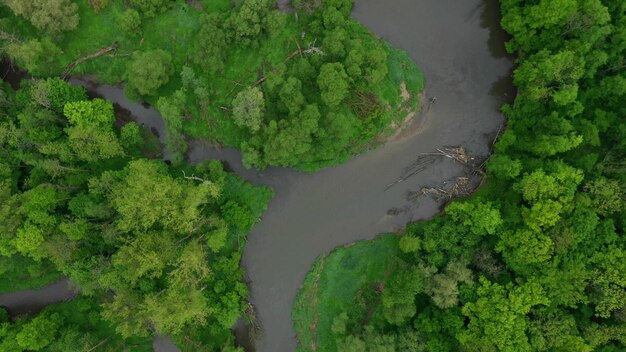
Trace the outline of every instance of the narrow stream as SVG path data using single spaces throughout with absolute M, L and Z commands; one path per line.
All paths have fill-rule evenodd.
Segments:
M 76 296 L 79 292 L 71 284 L 67 278 L 61 278 L 61 279 L 45 287 L 38 289 L 32 289 L 13 292 L 0 294 L 0 306 L 6 307 L 10 316 L 26 314 L 34 314 L 38 312 L 46 306 L 53 303 L 57 303 L 70 300 Z
M 465 171 L 461 166 L 444 160 L 431 166 L 417 175 L 386 190 L 387 186 L 401 177 L 407 167 L 412 164 L 420 153 L 431 152 L 436 148 L 449 145 L 463 146 L 476 159 L 487 158 L 493 139 L 505 122 L 499 111 L 501 104 L 511 100 L 515 94 L 511 82 L 512 59 L 505 54 L 503 43 L 507 38 L 499 26 L 498 0 L 356 0 L 353 16 L 367 26 L 372 32 L 395 45 L 408 51 L 426 76 L 426 97 L 436 97 L 436 104 L 426 104 L 412 126 L 399 137 L 378 149 L 355 157 L 346 164 L 311 174 L 307 174 L 283 168 L 271 168 L 261 171 L 243 169 L 240 152 L 230 148 L 216 150 L 209 143 L 197 140 L 190 142 L 189 161 L 195 163 L 208 159 L 225 160 L 235 173 L 252 182 L 272 187 L 276 194 L 262 220 L 251 232 L 242 261 L 251 291 L 251 301 L 255 307 L 264 334 L 254 343 L 239 340 L 242 345 L 255 345 L 258 351 L 281 352 L 295 350 L 296 343 L 290 316 L 292 302 L 298 289 L 316 257 L 338 246 L 362 239 L 370 239 L 381 233 L 400 228 L 408 222 L 431 217 L 439 211 L 439 204 L 423 197 L 418 204 L 407 200 L 407 193 L 428 185 L 433 186 L 462 175 Z M 85 81 L 73 80 L 74 84 L 79 84 L 130 111 L 140 123 L 156 130 L 163 136 L 163 121 L 155 109 L 126 101 L 121 88 L 105 85 L 95 85 Z M 0 306 L 28 305 L 37 300 L 22 293 L 16 301 L 7 301 L 7 295 L 0 295 Z M 154 342 L 155 351 L 176 351 L 169 339 L 158 337 Z M 237 336 L 247 336 L 240 326 Z

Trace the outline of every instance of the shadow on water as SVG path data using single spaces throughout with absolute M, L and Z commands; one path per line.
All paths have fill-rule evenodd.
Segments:
M 489 92 L 490 95 L 499 101 L 501 105 L 504 104 L 509 104 L 513 102 L 517 93 L 516 89 L 513 85 L 513 70 L 512 68 L 507 74 L 500 77 L 495 81 L 493 83 Z
M 503 30 L 500 24 L 502 17 L 499 5 L 497 1 L 483 0 L 481 4 L 476 8 L 481 10 L 481 27 L 489 30 L 488 48 L 493 58 L 506 58 L 512 61 L 514 60 L 514 56 L 508 53 L 505 48 L 505 43 L 513 37 Z M 500 77 L 492 84 L 489 94 L 499 100 L 500 104 L 508 104 L 513 102 L 517 91 L 513 83 L 513 66 L 512 66 L 507 74 Z
M 493 57 L 497 58 L 512 57 L 506 51 L 504 43 L 512 38 L 508 33 L 503 30 L 500 24 L 502 17 L 500 10 L 500 7 L 497 1 L 485 0 L 477 6 L 481 11 L 481 27 L 489 30 L 490 34 L 488 42 L 489 51 Z

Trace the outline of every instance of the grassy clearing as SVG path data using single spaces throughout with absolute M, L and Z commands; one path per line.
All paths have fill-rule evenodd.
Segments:
M 318 259 L 307 276 L 294 302 L 292 316 L 297 337 L 299 342 L 298 351 L 311 351 L 314 344 L 318 351 L 335 351 L 334 339 L 331 333 L 331 326 L 334 318 L 342 312 L 353 309 L 353 301 L 356 293 L 365 286 L 383 282 L 386 275 L 387 268 L 398 249 L 398 236 L 387 234 L 370 241 L 360 241 L 349 247 L 341 247 Z M 315 335 L 317 341 L 312 341 Z

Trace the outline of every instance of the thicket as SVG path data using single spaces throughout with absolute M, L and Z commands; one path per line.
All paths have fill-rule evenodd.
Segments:
M 51 351 L 58 352 L 98 350 L 109 352 L 127 351 L 148 352 L 152 351 L 151 338 L 131 338 L 125 339 L 115 332 L 112 326 L 101 318 L 101 307 L 91 299 L 80 297 L 68 302 L 48 306 L 41 312 L 35 316 L 22 316 L 14 318 L 10 321 L 7 312 L 0 307 L 0 351 Z
M 518 54 L 514 80 L 519 92 L 514 104 L 502 107 L 509 120 L 506 132 L 500 137 L 486 170 L 487 183 L 471 198 L 454 202 L 445 209 L 445 214 L 427 222 L 410 224 L 398 243 L 399 252 L 387 264 L 387 274 L 363 282 L 347 299 L 338 294 L 319 297 L 318 307 L 331 307 L 332 323 L 317 325 L 316 335 L 310 333 L 315 315 L 301 306 L 315 304 L 305 298 L 312 280 L 310 276 L 293 312 L 301 350 L 310 350 L 312 334 L 318 351 L 593 351 L 611 352 L 626 350 L 626 238 L 624 232 L 626 217 L 626 69 L 626 1 L 562 0 L 540 1 L 502 0 L 502 27 L 513 36 L 506 46 L 509 52 Z M 320 281 L 318 289 L 321 293 L 339 289 L 343 273 L 372 272 L 366 261 L 356 270 L 356 260 L 342 262 L 326 275 L 340 278 L 333 281 Z M 322 259 L 329 262 L 336 255 L 347 256 L 348 248 Z
M 1 9 L 0 34 L 6 55 L 34 75 L 46 77 L 62 74 L 93 74 L 100 82 L 124 83 L 128 97 L 154 104 L 167 120 L 169 145 L 176 156 L 174 161 L 183 161 L 186 148 L 182 134 L 207 138 L 242 150 L 245 164 L 259 168 L 274 165 L 314 170 L 347 160 L 352 154 L 382 142 L 394 123 L 399 126 L 409 112 L 416 109 L 424 79 L 408 56 L 375 37 L 349 16 L 353 0 L 299 1 L 293 3 L 297 10 L 294 14 L 279 13 L 274 0 L 211 0 L 194 2 L 153 0 L 112 1 L 64 0 L 26 2 L 7 0 Z M 101 53 L 75 65 L 77 59 Z M 402 98 L 402 86 L 411 97 Z M 55 11 L 57 5 L 64 11 Z
M 265 208 L 272 192 L 268 189 L 251 185 L 224 171 L 220 161 L 207 161 L 194 166 L 171 167 L 162 161 L 145 158 L 156 153 L 145 146 L 153 145 L 150 134 L 135 123 L 117 118 L 112 104 L 102 99 L 89 99 L 83 88 L 55 79 L 24 81 L 15 93 L 6 84 L 0 92 L 0 251 L 3 265 L 2 285 L 40 285 L 44 275 L 64 274 L 80 289 L 81 297 L 78 301 L 49 308 L 35 318 L 19 318 L 11 323 L 3 319 L 0 331 L 0 342 L 6 351 L 72 350 L 69 345 L 118 351 L 120 344 L 132 348 L 134 341 L 147 341 L 154 334 L 172 335 L 180 348 L 191 351 L 233 348 L 231 327 L 247 310 L 247 290 L 239 263 L 246 234 Z

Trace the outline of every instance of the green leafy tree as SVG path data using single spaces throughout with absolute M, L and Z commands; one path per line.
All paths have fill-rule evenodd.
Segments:
M 34 0 L 30 1 L 10 0 L 6 0 L 5 3 L 15 14 L 27 18 L 35 27 L 48 33 L 54 35 L 64 31 L 74 30 L 78 26 L 79 20 L 77 4 L 70 0 Z
M 471 319 L 466 330 L 460 333 L 459 340 L 463 346 L 470 349 L 509 351 L 531 351 L 532 349 L 527 337 L 528 319 L 527 315 L 532 307 L 538 305 L 548 305 L 549 303 L 541 286 L 535 283 L 528 283 L 518 286 L 509 285 L 505 287 L 497 284 L 492 283 L 481 277 L 480 286 L 477 290 L 479 299 L 475 302 L 467 303 L 463 308 L 463 313 Z
M 382 296 L 382 300 L 383 314 L 387 322 L 397 325 L 403 325 L 407 320 L 416 314 L 415 295 L 423 290 L 423 286 L 422 277 L 415 268 L 407 267 L 406 264 L 400 264 L 386 284 Z
M 137 10 L 133 9 L 127 9 L 120 15 L 119 19 L 119 23 L 122 29 L 126 32 L 130 34 L 136 34 L 140 33 L 141 29 L 141 19 L 139 14 Z
M 93 100 L 86 100 L 66 103 L 63 110 L 64 114 L 72 125 L 82 125 L 111 126 L 115 119 L 112 104 L 102 99 L 95 99 Z
M 286 166 L 294 163 L 311 149 L 313 140 L 312 135 L 317 130 L 320 113 L 317 105 L 307 105 L 297 117 L 291 120 L 271 121 L 265 135 L 266 142 L 263 147 L 263 157 L 266 164 Z
M 168 0 L 129 0 L 130 5 L 142 12 L 146 17 L 153 17 L 167 10 L 168 6 L 172 3 Z
M 521 171 L 522 165 L 520 161 L 512 159 L 506 155 L 498 154 L 490 158 L 487 168 L 489 172 L 497 177 L 504 178 L 510 178 L 512 179 L 517 177 Z
M 145 230 L 157 224 L 167 229 L 185 232 L 192 230 L 199 220 L 199 206 L 210 199 L 211 194 L 215 195 L 216 190 L 212 184 L 206 183 L 195 185 L 181 179 L 175 180 L 167 174 L 162 163 L 144 160 L 135 160 L 130 162 L 123 172 L 119 174 L 105 173 L 97 186 L 93 183 L 98 192 L 104 192 L 109 198 L 113 206 L 120 216 L 117 222 L 117 227 L 122 231 Z
M 625 269 L 626 263 L 624 259 L 626 256 L 626 250 L 612 246 L 603 252 L 599 252 L 594 255 L 593 261 L 595 265 L 593 285 L 597 292 L 593 296 L 595 304 L 595 314 L 600 317 L 609 318 L 613 312 L 624 309 L 626 305 L 626 281 L 621 273 Z
M 522 268 L 527 265 L 543 263 L 549 260 L 552 256 L 554 249 L 554 244 L 551 238 L 539 231 L 535 231 L 524 229 L 520 229 L 513 231 L 504 231 L 500 237 L 500 240 L 496 248 L 498 251 L 502 252 L 509 266 L 515 269 Z
M 141 147 L 144 141 L 141 131 L 140 127 L 135 122 L 131 122 L 124 125 L 120 131 L 120 140 L 122 144 L 126 150 L 133 150 L 137 148 Z
M 188 148 L 186 141 L 182 133 L 183 125 L 183 111 L 186 101 L 185 91 L 181 89 L 170 96 L 166 97 L 161 97 L 157 102 L 157 107 L 165 122 L 166 126 L 166 145 L 168 149 L 172 154 L 172 160 L 174 164 L 179 165 L 183 163 L 186 152 Z
M 244 46 L 257 45 L 262 36 L 271 34 L 280 28 L 282 24 L 282 17 L 276 11 L 276 2 L 269 0 L 244 0 L 237 9 L 232 12 L 226 24 L 233 39 L 239 44 Z
M 624 195 L 625 193 L 618 181 L 609 179 L 603 177 L 595 180 L 585 185 L 584 190 L 589 193 L 592 199 L 592 205 L 599 214 L 606 216 L 618 212 L 623 211 L 626 200 Z
M 211 250 L 215 252 L 219 252 L 225 246 L 229 233 L 228 224 L 226 221 L 219 218 L 213 218 L 211 222 L 212 222 L 212 228 L 207 234 L 206 238 L 207 245 Z
M 195 62 L 203 68 L 211 72 L 218 72 L 223 70 L 228 46 L 228 38 L 222 24 L 223 20 L 216 14 L 209 14 L 202 17 L 201 27 L 195 38 L 194 47 L 194 54 L 193 58 Z
M 66 103 L 82 101 L 87 100 L 87 96 L 83 87 L 71 85 L 59 78 L 49 78 L 40 80 L 34 82 L 30 89 L 32 100 L 44 107 L 52 110 L 57 113 L 64 113 L 64 108 Z M 98 106 L 102 107 L 103 103 L 97 102 Z
M 557 105 L 564 105 L 572 103 L 576 100 L 578 91 L 578 86 L 576 82 L 583 74 L 583 63 L 573 51 L 563 51 L 555 54 L 551 54 L 546 50 L 538 53 L 534 56 L 527 59 L 515 72 L 515 83 L 520 86 L 531 99 L 542 99 L 551 97 Z
M 321 67 L 317 82 L 321 92 L 321 96 L 324 103 L 330 107 L 333 107 L 338 105 L 347 97 L 349 88 L 348 77 L 341 63 L 326 63 Z
M 18 229 L 16 236 L 14 240 L 14 245 L 17 251 L 24 255 L 29 256 L 37 260 L 41 260 L 45 255 L 42 246 L 45 240 L 44 233 L 37 225 L 27 222 L 22 228 Z
M 66 129 L 69 145 L 80 160 L 91 161 L 102 160 L 124 155 L 124 152 L 119 140 L 113 131 L 112 126 L 115 118 L 113 110 L 112 104 L 101 99 L 96 99 L 89 101 L 69 102 L 65 104 L 64 113 L 70 122 L 71 126 Z
M 45 313 L 36 317 L 22 326 L 21 330 L 16 334 L 16 340 L 19 346 L 26 350 L 30 350 L 37 351 L 41 350 L 52 343 L 62 322 L 62 317 L 57 314 L 46 315 Z
M 452 219 L 468 227 L 469 230 L 475 235 L 495 234 L 496 231 L 503 222 L 501 218 L 500 213 L 490 202 L 483 202 L 479 199 L 474 199 L 467 202 L 456 202 L 447 207 L 446 212 Z
M 169 80 L 170 76 L 173 72 L 172 58 L 170 53 L 161 49 L 157 49 L 139 53 L 134 55 L 132 60 L 127 68 L 126 76 L 130 87 L 134 89 L 141 95 L 156 95 L 159 88 L 166 84 Z
M 460 261 L 450 261 L 443 272 L 432 274 L 432 271 L 427 269 L 422 271 L 424 278 L 424 292 L 430 295 L 436 306 L 442 309 L 454 307 L 458 304 L 459 289 L 458 287 L 459 283 L 471 284 L 473 282 L 471 270 L 467 268 L 466 264 Z
M 123 149 L 113 131 L 104 131 L 92 125 L 79 125 L 67 128 L 68 140 L 69 144 L 76 156 L 80 159 L 88 162 L 93 161 L 104 160 L 124 155 Z
M 34 74 L 44 74 L 58 68 L 58 58 L 61 54 L 61 49 L 55 45 L 52 41 L 47 38 L 43 39 L 44 40 L 33 39 L 23 42 L 13 42 L 8 44 L 5 49 L 7 53 L 12 59 L 16 61 L 19 66 Z
M 262 91 L 257 87 L 253 87 L 239 92 L 233 101 L 233 118 L 236 124 L 242 127 L 247 127 L 252 133 L 256 133 L 261 127 L 265 107 L 265 103 Z
M 540 319 L 531 320 L 529 328 L 530 339 L 533 349 L 543 351 L 551 350 L 573 351 L 590 352 L 594 350 L 579 333 L 577 324 L 573 316 L 561 312 L 553 313 L 542 312 Z
M 288 77 L 284 82 L 279 92 L 279 96 L 281 101 L 285 106 L 290 114 L 292 115 L 296 114 L 301 111 L 304 106 L 306 102 L 305 98 L 302 92 L 302 82 L 298 78 L 294 77 Z

